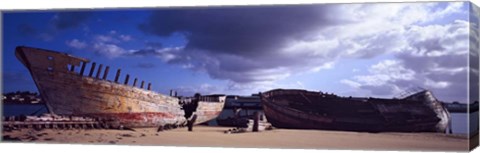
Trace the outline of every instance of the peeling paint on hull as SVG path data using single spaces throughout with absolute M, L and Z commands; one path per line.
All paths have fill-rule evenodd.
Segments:
M 200 101 L 199 105 L 196 112 L 197 116 L 198 116 L 194 124 L 196 125 L 199 124 L 206 122 L 207 122 L 218 117 L 223 109 L 225 100 L 225 96 L 221 97 L 220 98 L 220 103 L 208 102 L 206 102 Z
M 129 86 L 126 79 L 124 84 L 118 83 L 118 80 L 112 81 L 99 78 L 102 69 L 100 65 L 96 76 L 92 75 L 95 67 L 93 62 L 89 75 L 84 77 L 85 65 L 89 60 L 54 51 L 28 47 L 17 47 L 15 53 L 17 57 L 28 69 L 42 97 L 45 101 L 50 112 L 59 115 L 64 115 L 87 116 L 97 118 L 102 118 L 112 120 L 123 126 L 134 127 L 155 127 L 169 125 L 181 126 L 186 125 L 187 121 L 185 117 L 185 112 L 180 104 L 177 97 L 168 96 L 157 93 L 150 90 L 150 83 L 147 90 L 143 88 L 143 80 L 141 87 Z M 198 103 L 200 107 L 196 110 L 199 118 L 195 123 L 199 124 L 217 117 L 219 113 L 223 108 L 224 100 L 220 102 L 216 102 L 202 101 Z M 81 67 L 81 72 L 71 71 Z M 117 70 L 117 79 L 120 70 Z M 103 73 L 108 73 L 108 69 Z

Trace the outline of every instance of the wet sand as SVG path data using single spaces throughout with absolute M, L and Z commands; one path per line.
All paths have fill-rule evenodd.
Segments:
M 2 133 L 4 141 L 16 141 L 42 143 L 65 143 L 88 144 L 111 144 L 134 145 L 175 146 L 214 147 L 266 148 L 292 148 L 315 149 L 344 149 L 349 150 L 353 149 L 372 150 L 412 150 L 435 151 L 466 151 L 468 148 L 468 140 L 466 136 L 441 134 L 437 133 L 370 133 L 314 130 L 303 130 L 275 129 L 270 131 L 229 134 L 223 133 L 230 127 L 221 127 L 195 126 L 193 132 L 188 132 L 186 128 L 175 129 L 161 132 L 156 132 L 155 128 L 147 128 L 135 129 L 135 131 L 115 130 L 82 130 L 78 129 L 70 130 L 57 130 L 47 129 L 38 131 L 29 129 L 16 130 Z

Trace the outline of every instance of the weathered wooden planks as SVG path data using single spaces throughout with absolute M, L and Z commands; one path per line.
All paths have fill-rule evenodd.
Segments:
M 261 94 L 261 99 L 264 111 L 269 121 L 276 127 L 287 128 L 310 129 L 340 130 L 353 131 L 376 132 L 384 131 L 405 132 L 445 132 L 446 126 L 442 120 L 449 120 L 444 115 L 447 111 L 436 106 L 440 106 L 438 101 L 427 91 L 417 93 L 421 98 L 415 100 L 412 98 L 408 99 L 390 99 L 368 98 L 339 97 L 335 95 L 303 90 L 290 90 L 276 89 Z
M 18 47 L 16 53 L 17 57 L 29 69 L 42 97 L 47 103 L 49 110 L 57 114 L 64 115 L 73 115 L 97 117 L 103 117 L 116 120 L 123 126 L 136 127 L 154 127 L 167 125 L 182 125 L 186 123 L 184 112 L 179 104 L 177 98 L 159 94 L 155 92 L 134 87 L 128 85 L 128 76 L 123 84 L 117 83 L 120 76 L 120 69 L 118 69 L 114 82 L 105 80 L 109 67 L 105 69 L 104 77 L 100 79 L 101 68 L 97 69 L 97 74 L 93 76 L 95 69 L 96 63 L 92 64 L 90 72 L 87 77 L 68 70 L 66 65 L 80 65 L 80 62 L 85 63 L 89 61 L 87 60 L 56 52 L 26 47 Z M 87 64 L 82 64 L 82 71 Z M 144 81 L 142 81 L 142 88 L 143 88 Z

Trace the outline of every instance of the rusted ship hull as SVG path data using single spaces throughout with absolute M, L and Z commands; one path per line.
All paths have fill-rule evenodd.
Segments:
M 186 125 L 187 121 L 185 117 L 185 112 L 180 104 L 178 98 L 164 95 L 151 91 L 149 85 L 148 90 L 143 88 L 143 81 L 141 87 L 136 87 L 136 79 L 132 86 L 128 86 L 128 75 L 124 83 L 118 83 L 118 70 L 115 82 L 105 79 L 109 69 L 107 67 L 103 73 L 103 78 L 99 77 L 102 69 L 100 65 L 97 71 L 96 77 L 93 75 L 95 64 L 92 65 L 89 75 L 84 76 L 85 66 L 88 60 L 53 51 L 27 47 L 17 47 L 16 52 L 17 57 L 28 69 L 42 97 L 45 101 L 50 112 L 59 115 L 67 115 L 84 116 L 105 119 L 127 127 L 147 127 L 172 126 L 181 126 Z M 73 68 L 82 66 L 80 72 L 75 72 Z M 213 103 L 221 106 L 220 111 L 223 107 L 223 103 Z M 205 103 L 201 101 L 199 104 Z
M 380 132 L 445 132 L 447 128 L 449 120 L 448 112 L 440 105 L 435 105 L 434 109 L 431 104 L 435 104 L 439 101 L 433 101 L 426 102 L 423 98 L 422 100 L 416 99 L 421 95 L 432 95 L 428 92 L 423 92 L 404 99 L 377 99 L 373 98 L 357 99 L 345 97 L 340 97 L 302 90 L 283 90 L 279 89 L 262 93 L 262 103 L 267 120 L 275 127 L 283 128 L 306 129 L 340 130 L 345 131 Z

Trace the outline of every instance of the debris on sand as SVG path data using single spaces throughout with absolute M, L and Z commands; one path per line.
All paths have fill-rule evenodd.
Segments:
M 20 138 L 12 137 L 10 135 L 6 135 L 2 137 L 2 140 L 5 141 L 21 141 L 21 139 Z

